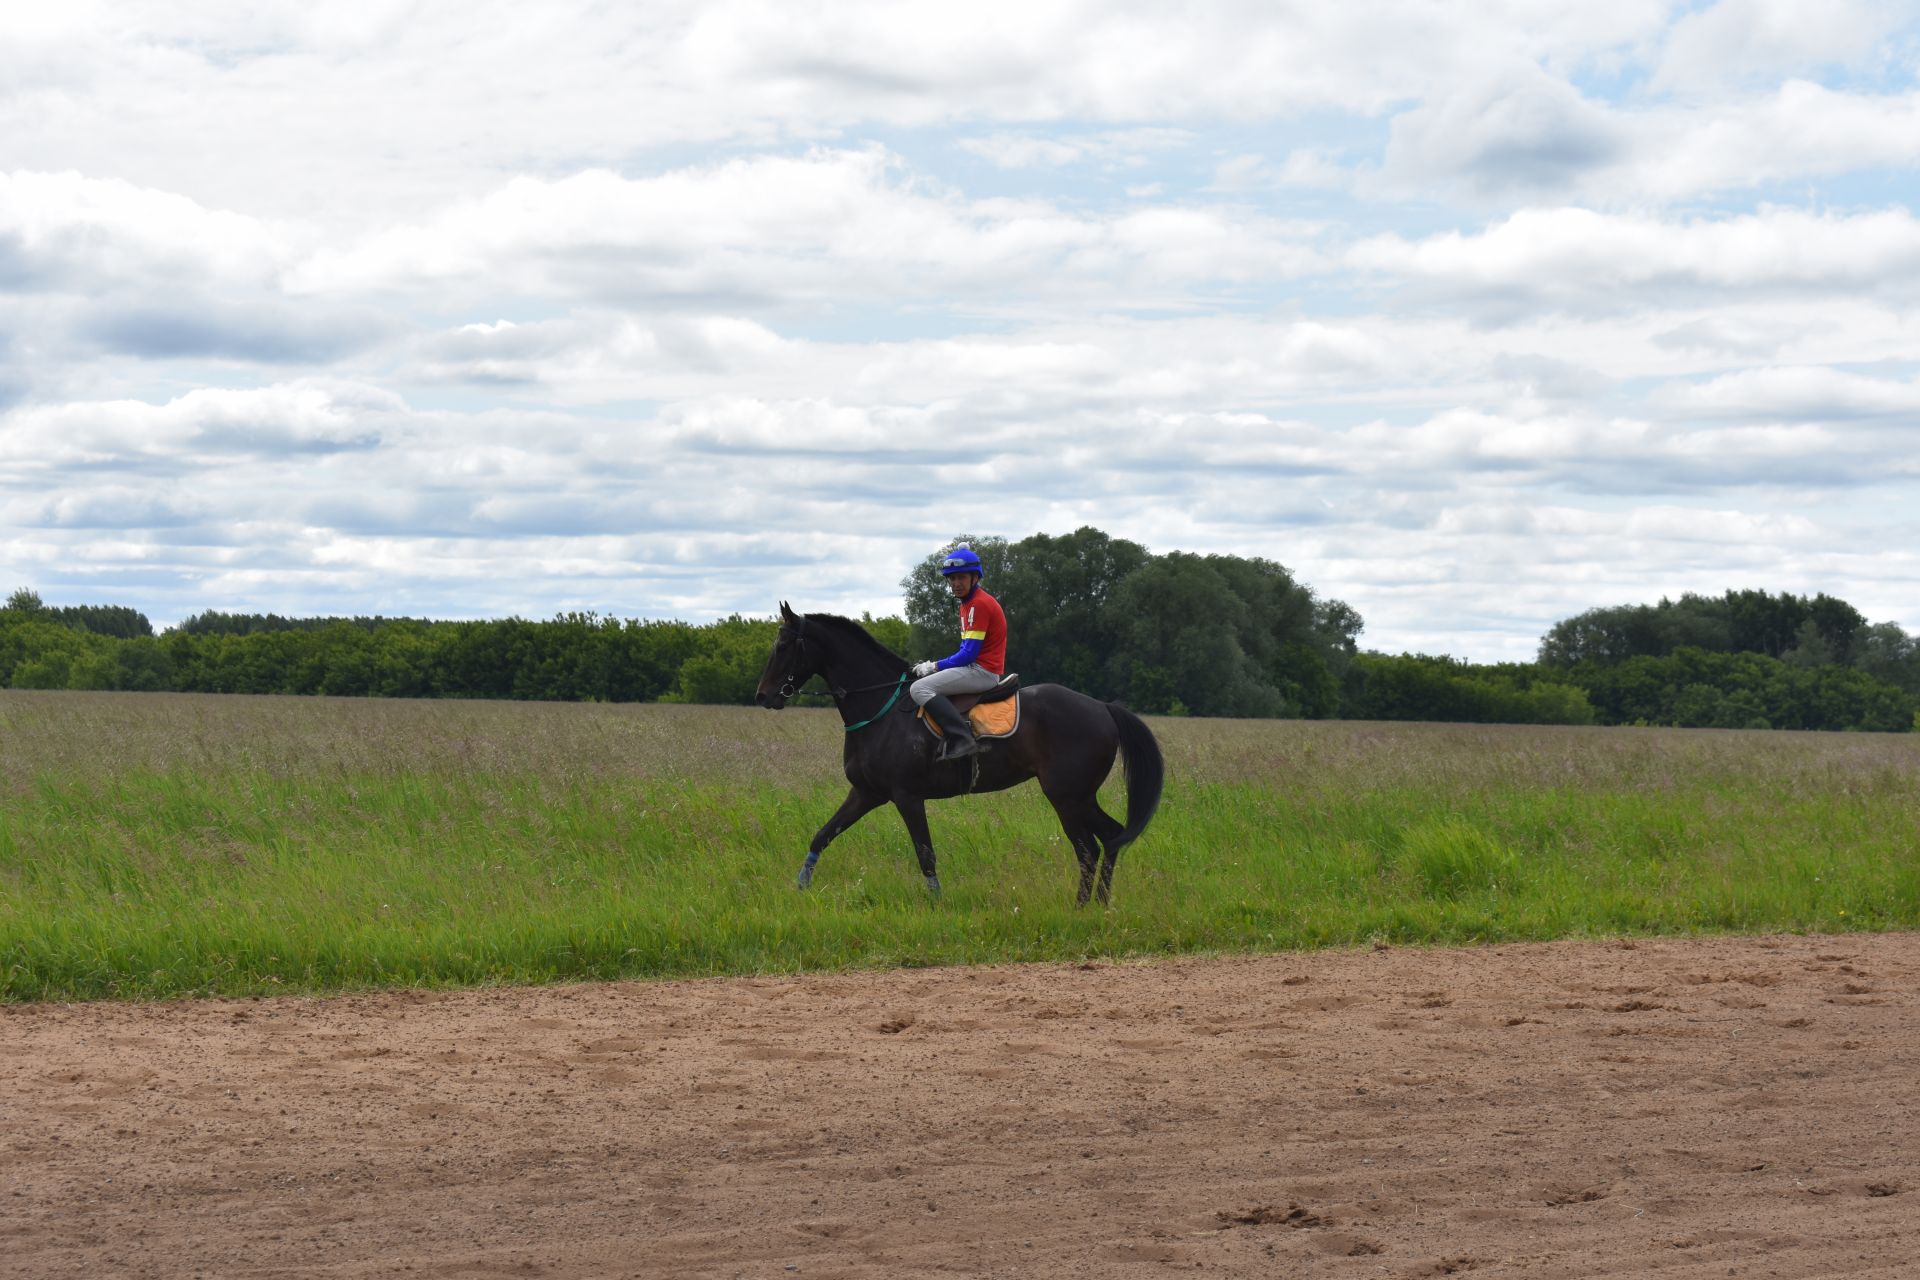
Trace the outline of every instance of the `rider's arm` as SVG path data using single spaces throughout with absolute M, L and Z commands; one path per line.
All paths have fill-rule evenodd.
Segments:
M 985 632 L 968 632 L 963 634 L 960 648 L 952 655 L 935 663 L 937 671 L 954 667 L 970 665 L 976 661 L 983 647 L 985 636 Z

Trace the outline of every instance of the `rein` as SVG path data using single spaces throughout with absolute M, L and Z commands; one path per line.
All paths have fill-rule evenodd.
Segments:
M 883 717 L 896 703 L 910 673 L 904 670 L 896 682 L 892 694 L 884 705 L 871 717 L 858 723 L 844 726 L 844 731 L 850 733 L 868 726 Z M 883 685 L 869 686 L 869 688 L 886 687 Z

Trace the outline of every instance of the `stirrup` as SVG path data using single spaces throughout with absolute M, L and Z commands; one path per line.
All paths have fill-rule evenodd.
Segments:
M 953 748 L 959 739 L 950 734 L 941 739 L 939 754 L 937 758 L 941 761 L 956 760 L 978 755 L 981 749 L 976 735 L 969 734 L 965 740 L 969 745 L 965 751 L 954 751 Z

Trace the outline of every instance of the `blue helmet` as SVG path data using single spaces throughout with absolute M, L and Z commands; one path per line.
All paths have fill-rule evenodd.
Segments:
M 984 577 L 983 567 L 979 558 L 966 544 L 960 544 L 953 548 L 940 562 L 940 572 L 944 577 L 967 572 Z

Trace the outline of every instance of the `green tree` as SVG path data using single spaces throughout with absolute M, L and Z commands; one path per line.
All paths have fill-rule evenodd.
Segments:
M 110 671 L 112 641 L 44 620 L 46 614 L 10 607 L 0 628 L 0 685 L 23 689 L 111 688 L 110 679 L 102 674 L 103 666 Z M 81 682 L 75 685 L 76 671 Z
M 1477 668 L 1456 659 L 1423 655 L 1358 654 L 1343 689 L 1342 716 L 1353 719 L 1491 723 L 1592 724 L 1597 715 L 1584 690 L 1566 683 L 1536 679 L 1533 669 L 1515 667 Z
M 115 669 L 112 687 L 122 690 L 141 692 L 159 692 L 173 689 L 175 674 L 173 659 L 156 639 L 151 637 L 136 637 L 114 647 L 113 654 Z
M 82 605 L 43 609 L 44 613 L 51 621 L 94 634 L 123 639 L 149 637 L 153 634 L 151 624 L 144 614 L 124 606 Z
M 1782 658 L 1798 652 L 1801 666 L 1848 661 L 1866 626 L 1864 618 L 1847 602 L 1821 593 L 1811 598 L 1753 590 L 1735 590 L 1716 598 L 1686 593 L 1678 601 L 1662 598 L 1657 605 L 1623 605 L 1592 609 L 1553 625 L 1542 639 L 1538 660 L 1549 665 L 1569 666 L 1585 662 L 1622 662 L 1637 657 L 1666 657 L 1685 647 L 1720 653 L 1749 652 Z
M 875 618 L 870 612 L 863 612 L 860 622 L 870 634 L 888 649 L 904 657 L 910 647 L 912 628 L 904 619 L 896 617 Z
M 1034 535 L 1007 547 L 1003 572 L 989 586 L 1008 613 L 1013 653 L 1024 676 L 1031 680 L 1059 682 L 1096 696 L 1110 696 L 1108 664 L 1119 643 L 1118 618 L 1110 608 L 1116 588 L 1149 561 L 1148 552 L 1138 544 L 1110 537 L 1096 528 L 1084 527 L 1064 536 Z M 948 601 L 946 618 L 951 618 L 952 604 Z
M 1898 687 L 1910 693 L 1920 694 L 1920 647 L 1898 624 L 1883 622 L 1864 628 L 1858 633 L 1852 660 L 1854 666 L 1873 678 Z
M 1808 618 L 1800 624 L 1793 644 L 1781 657 L 1791 665 L 1802 667 L 1828 666 L 1835 662 L 1835 651 L 1833 645 L 1814 619 Z
M 752 705 L 760 675 L 779 629 L 773 620 L 750 620 L 734 615 L 706 629 L 706 643 L 700 652 L 686 660 L 679 673 L 678 700 L 690 702 Z
M 1278 716 L 1285 708 L 1280 694 L 1267 680 L 1258 660 L 1247 652 L 1242 640 L 1252 634 L 1252 607 L 1237 594 L 1227 576 L 1207 558 L 1176 552 L 1154 557 L 1117 587 L 1112 607 L 1122 621 L 1118 630 L 1121 647 L 1115 673 L 1127 676 L 1124 694 L 1132 704 L 1146 710 L 1161 710 L 1159 688 L 1133 686 L 1143 671 L 1163 671 L 1171 682 L 1171 695 L 1200 716 Z

